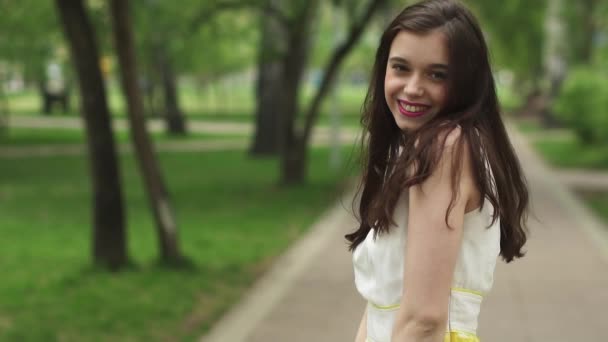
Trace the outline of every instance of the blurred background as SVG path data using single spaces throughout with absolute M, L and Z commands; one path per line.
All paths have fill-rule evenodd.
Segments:
M 130 0 L 0 0 L 0 275 L 0 340 L 82 341 L 91 340 L 193 340 L 204 334 L 243 294 L 274 260 L 352 185 L 359 171 L 357 138 L 360 134 L 359 118 L 378 41 L 385 26 L 408 1 L 384 0 Z M 464 0 L 477 15 L 489 44 L 501 102 L 507 122 L 526 139 L 563 185 L 608 226 L 608 0 Z

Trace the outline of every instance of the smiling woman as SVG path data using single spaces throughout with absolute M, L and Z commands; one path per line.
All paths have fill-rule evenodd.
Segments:
M 363 111 L 364 137 L 364 170 L 361 186 L 358 229 L 346 236 L 352 249 L 356 288 L 368 302 L 357 336 L 357 342 L 478 342 L 477 323 L 483 296 L 492 288 L 494 267 L 499 254 L 508 262 L 523 255 L 521 249 L 526 241 L 525 223 L 528 200 L 526 183 L 502 121 L 485 41 L 475 18 L 463 5 L 453 0 L 426 0 L 406 8 L 391 22 L 381 38 Z
M 419 128 L 423 123 L 428 121 L 438 114 L 445 104 L 447 87 L 448 54 L 444 35 L 439 31 L 435 30 L 423 35 L 416 34 L 405 31 L 400 31 L 392 42 L 387 67 L 385 81 L 385 99 L 395 119 L 397 126 L 402 130 Z

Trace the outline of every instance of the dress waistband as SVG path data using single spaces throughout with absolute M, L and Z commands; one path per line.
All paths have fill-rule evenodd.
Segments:
M 446 332 L 444 339 L 444 342 L 480 342 L 479 338 L 476 335 L 463 332 L 459 332 L 453 331 L 451 332 Z M 366 342 L 377 342 L 369 338 L 366 338 Z
M 476 335 L 478 317 L 483 296 L 480 292 L 466 289 L 452 288 L 449 301 L 448 320 L 444 342 L 480 342 Z M 376 303 L 368 302 L 367 324 L 368 338 L 368 342 L 389 342 L 397 312 L 400 306 L 399 304 L 381 305 Z
M 478 323 L 478 318 L 483 297 L 480 293 L 474 291 L 462 289 L 452 289 L 449 302 L 448 319 L 448 331 L 457 331 L 472 334 L 476 334 Z

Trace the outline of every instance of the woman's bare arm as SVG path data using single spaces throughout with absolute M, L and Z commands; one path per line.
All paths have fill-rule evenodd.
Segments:
M 404 289 L 401 306 L 397 315 L 392 337 L 393 342 L 442 342 L 446 332 L 449 296 L 454 271 L 461 244 L 463 223 L 467 202 L 471 196 L 474 186 L 468 146 L 465 144 L 462 158 L 457 162 L 462 162 L 462 171 L 458 186 L 458 196 L 448 219 L 450 227 L 445 223 L 445 216 L 453 193 L 451 176 L 454 158 L 454 141 L 459 138 L 460 130 L 456 129 L 449 134 L 439 164 L 430 177 L 422 183 L 409 189 L 409 203 L 408 226 L 405 252 Z
M 366 308 L 363 314 L 357 334 L 355 340 L 355 342 L 365 342 L 367 338 L 367 308 Z

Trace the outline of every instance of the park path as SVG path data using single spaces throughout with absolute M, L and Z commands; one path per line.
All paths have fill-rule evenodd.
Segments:
M 228 149 L 244 149 L 247 145 L 247 139 L 253 132 L 252 124 L 244 122 L 223 122 L 199 120 L 190 120 L 188 124 L 191 131 L 198 133 L 243 135 L 243 138 L 227 138 L 180 142 L 165 142 L 156 145 L 159 151 L 202 151 Z M 554 170 L 555 175 L 560 182 L 576 189 L 587 190 L 603 190 L 608 191 L 608 172 L 584 170 Z M 82 144 L 63 144 L 61 145 L 0 147 L 0 157 L 16 157 L 68 155 L 80 155 L 86 152 L 86 147 Z M 83 121 L 76 117 L 13 116 L 9 122 L 9 127 L 37 128 L 83 129 Z M 330 144 L 331 129 L 326 126 L 318 126 L 313 136 L 313 144 L 317 146 L 326 146 Z M 340 143 L 348 144 L 355 140 L 359 133 L 354 127 L 340 129 Z M 160 132 L 164 130 L 164 123 L 158 119 L 150 119 L 148 123 L 148 129 L 153 132 Z M 128 122 L 122 118 L 113 119 L 113 125 L 116 130 L 128 130 Z M 123 152 L 130 151 L 130 144 L 124 144 L 118 147 Z M 552 136 L 564 135 L 564 132 L 551 132 Z M 531 139 L 539 138 L 532 135 Z
M 213 134 L 233 134 L 238 136 L 198 139 L 192 139 L 185 141 L 163 141 L 155 143 L 156 149 L 162 152 L 182 152 L 230 150 L 247 148 L 253 129 L 251 123 L 203 121 L 199 120 L 191 120 L 188 124 L 189 132 Z M 49 144 L 45 145 L 19 146 L 0 146 L 0 158 L 13 158 L 55 156 L 71 156 L 82 155 L 87 152 L 85 144 Z M 17 116 L 11 118 L 8 126 L 18 128 L 53 128 L 83 130 L 83 121 L 77 117 L 43 117 Z M 334 135 L 329 127 L 321 126 L 314 130 L 312 138 L 312 146 L 328 146 L 334 142 Z M 341 128 L 338 134 L 338 140 L 341 145 L 351 144 L 357 139 L 359 132 L 352 128 Z M 151 118 L 148 122 L 148 130 L 152 132 L 161 132 L 165 129 L 163 121 Z M 124 118 L 113 119 L 113 126 L 115 130 L 124 131 L 128 129 L 128 123 Z M 132 151 L 131 143 L 123 143 L 118 145 L 119 152 L 128 153 Z
M 605 326 L 608 300 L 608 229 L 580 203 L 559 179 L 554 171 L 547 167 L 531 149 L 523 136 L 511 129 L 510 134 L 525 171 L 530 187 L 533 215 L 529 222 L 530 233 L 526 257 L 511 264 L 499 263 L 495 273 L 495 286 L 484 300 L 480 321 L 479 336 L 483 342 L 607 342 Z M 274 341 L 306 342 L 315 341 L 352 341 L 365 304 L 354 289 L 352 266 L 342 235 L 353 229 L 355 224 L 349 211 L 352 195 L 347 195 L 319 221 L 308 234 L 295 244 L 251 290 L 201 341 L 207 342 Z
M 12 116 L 8 122 L 9 127 L 34 128 L 51 128 L 74 129 L 84 129 L 84 123 L 82 119 L 78 117 L 59 117 L 37 116 Z M 192 119 L 188 121 L 188 127 L 192 132 L 203 133 L 212 133 L 253 135 L 253 125 L 248 122 L 213 121 L 201 119 Z M 159 132 L 164 131 L 165 127 L 164 121 L 160 119 L 147 119 L 148 129 L 152 132 Z M 123 118 L 113 118 L 112 123 L 114 130 L 128 130 L 128 121 Z M 359 129 L 352 127 L 340 128 L 340 133 L 348 137 L 359 133 Z M 323 136 L 329 135 L 331 131 L 330 127 L 323 125 L 317 125 L 314 131 Z
M 555 172 L 557 177 L 561 183 L 565 184 L 574 189 L 589 191 L 608 191 L 608 172 L 604 171 L 580 169 L 570 169 L 566 170 L 556 170 Z

